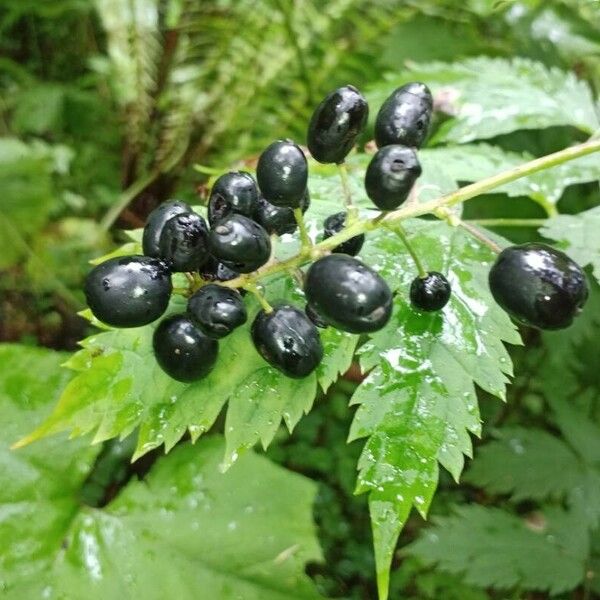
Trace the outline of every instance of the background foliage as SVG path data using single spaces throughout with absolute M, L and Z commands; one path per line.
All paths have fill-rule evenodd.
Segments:
M 83 307 L 81 282 L 91 260 L 125 242 L 130 253 L 140 239 L 135 230 L 154 206 L 173 195 L 202 204 L 210 175 L 232 166 L 252 167 L 254 157 L 275 136 L 302 140 L 312 107 L 332 87 L 350 82 L 367 92 L 373 114 L 394 85 L 421 78 L 433 89 L 437 110 L 433 133 L 421 156 L 425 171 L 417 194 L 423 200 L 583 139 L 597 130 L 600 81 L 600 9 L 595 1 L 452 2 L 448 1 L 194 0 L 5 0 L 0 7 L 0 336 L 0 358 L 1 446 L 0 589 L 8 598 L 131 595 L 192 597 L 206 585 L 221 598 L 373 598 L 389 584 L 391 599 L 600 598 L 600 386 L 597 341 L 600 328 L 600 293 L 595 283 L 587 311 L 569 331 L 545 334 L 521 330 L 526 346 L 513 346 L 520 338 L 504 314 L 493 306 L 484 282 L 491 253 L 446 224 L 416 221 L 406 228 L 428 266 L 449 272 L 456 295 L 442 317 L 416 316 L 399 293 L 392 324 L 360 347 L 358 362 L 351 365 L 357 337 L 326 331 L 326 360 L 316 376 L 297 382 L 281 377 L 254 355 L 243 329 L 222 344 L 221 361 L 211 378 L 190 387 L 166 379 L 148 361 L 150 328 L 99 332 L 75 313 Z M 501 240 L 551 239 L 597 276 L 600 271 L 599 160 L 594 156 L 513 183 L 464 207 L 464 218 L 488 220 Z M 394 233 L 373 236 L 362 254 L 400 291 L 412 277 L 409 260 Z M 310 231 L 339 206 L 339 182 L 330 169 L 312 165 Z M 66 430 L 103 444 L 53 437 L 13 453 L 7 447 L 39 425 L 35 436 Z M 359 152 L 350 162 L 353 190 L 361 203 L 360 178 L 368 156 Z M 299 298 L 291 281 L 277 280 L 270 289 L 273 296 Z M 503 217 L 539 219 L 542 229 L 501 226 Z M 261 441 L 268 458 L 245 451 Z M 88 335 L 77 354 L 62 354 Z M 504 391 L 513 362 L 515 383 Z M 472 453 L 460 486 L 455 482 Z M 57 368 L 64 361 L 75 373 Z

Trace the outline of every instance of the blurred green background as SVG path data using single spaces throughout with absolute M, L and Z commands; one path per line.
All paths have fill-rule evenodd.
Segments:
M 472 57 L 532 59 L 550 69 L 561 69 L 588 85 L 596 99 L 600 88 L 600 3 L 596 1 L 408 0 L 0 0 L 0 340 L 72 351 L 89 327 L 76 313 L 85 306 L 80 287 L 90 259 L 111 250 L 121 238 L 120 230 L 140 227 L 153 207 L 172 196 L 197 204 L 204 200 L 209 174 L 248 163 L 274 138 L 290 137 L 302 143 L 310 114 L 323 94 L 348 82 L 376 96 L 385 83 L 408 71 L 436 72 L 436 83 L 444 82 L 446 62 L 473 69 Z M 534 529 L 536 509 L 550 502 L 563 506 L 565 489 L 551 485 L 548 493 L 511 494 L 509 484 L 490 490 L 484 483 L 489 474 L 525 479 L 541 472 L 553 478 L 551 462 L 577 446 L 577 434 L 560 420 L 561 401 L 573 400 L 596 428 L 600 416 L 599 393 L 598 311 L 590 309 L 578 327 L 561 337 L 525 332 L 529 348 L 514 351 L 517 377 L 507 405 L 483 398 L 487 460 L 458 488 L 444 472 L 432 514 L 445 515 L 474 501 L 504 512 L 472 516 L 473 528 L 457 526 L 445 550 L 449 553 L 471 538 L 475 557 L 481 547 L 498 545 L 500 571 L 512 560 L 520 565 L 539 551 L 507 533 L 518 518 L 529 518 Z M 368 599 L 375 598 L 374 569 L 366 498 L 352 496 L 360 444 L 345 445 L 351 414 L 346 405 L 355 384 L 347 377 L 301 422 L 293 438 L 282 433 L 268 452 L 271 458 L 320 482 L 315 516 L 326 562 L 308 567 L 321 592 L 335 598 Z M 584 600 L 599 597 L 600 538 L 595 521 L 585 532 L 587 546 L 577 554 L 585 568 L 580 578 L 565 575 L 560 586 L 544 576 L 514 580 L 489 564 L 467 579 L 461 575 L 473 558 L 466 550 L 459 556 L 460 568 L 435 567 L 426 550 L 399 554 L 394 563 L 391 598 L 450 600 L 570 598 Z M 567 124 L 541 128 L 524 122 L 522 130 L 486 137 L 486 141 L 501 149 L 541 156 L 586 138 L 586 132 Z M 464 213 L 470 218 L 545 217 L 540 205 L 523 196 L 508 209 L 503 195 L 490 195 Z M 576 213 L 600 204 L 597 180 L 567 187 L 557 205 L 560 213 Z M 523 434 L 527 443 L 539 443 L 542 467 L 512 463 L 510 474 L 503 451 Z M 452 115 L 452 98 L 437 94 L 437 129 Z M 493 93 L 496 73 L 484 60 L 479 94 Z M 414 515 L 403 536 L 404 545 L 417 538 L 426 525 Z M 535 238 L 535 230 L 498 228 L 501 233 L 516 241 Z M 597 468 L 600 455 L 591 456 L 581 469 Z M 553 413 L 544 409 L 546 399 L 558 395 Z M 542 570 L 544 556 L 523 570 Z M 588 503 L 600 503 L 600 483 Z M 597 288 L 593 288 L 592 307 L 598 309 Z M 557 379 L 556 370 L 568 370 L 569 376 Z M 573 530 L 569 522 L 559 522 L 560 528 Z

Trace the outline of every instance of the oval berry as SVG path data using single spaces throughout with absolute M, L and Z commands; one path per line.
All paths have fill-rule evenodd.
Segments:
M 209 237 L 209 245 L 211 254 L 229 268 L 241 273 L 248 273 L 257 269 L 268 261 L 271 251 L 271 243 L 268 233 L 259 224 L 244 216 L 234 214 L 216 224 L 210 232 Z
M 137 327 L 148 324 L 159 318 L 166 310 L 172 290 L 171 276 L 165 263 L 156 258 L 141 256 L 126 256 L 110 259 L 97 266 L 87 275 L 84 290 L 88 305 L 95 317 L 107 325 L 120 328 Z
M 191 212 L 174 216 L 165 224 L 160 237 L 160 254 L 174 272 L 187 272 L 196 271 L 209 257 L 207 246 L 208 228 L 204 219 L 195 213 Z
M 308 318 L 304 312 L 288 304 L 282 304 L 274 307 L 273 312 L 267 313 L 262 309 L 256 317 L 252 326 L 252 339 L 257 350 L 266 361 L 289 377 L 296 378 L 305 377 L 315 370 L 323 356 L 323 350 L 318 331 L 315 326 Z
M 160 236 L 167 221 L 179 214 L 191 212 L 191 208 L 187 203 L 179 201 L 170 201 L 160 205 L 149 214 L 143 233 L 142 244 L 144 255 L 154 257 L 160 257 Z
M 189 316 L 194 323 L 205 335 L 217 339 L 227 336 L 236 328 L 245 323 L 247 319 L 247 312 L 242 297 L 236 290 L 215 284 L 209 284 L 201 288 L 189 299 L 187 309 Z
M 420 148 L 425 140 L 429 129 L 433 108 L 433 100 L 431 92 L 425 84 L 418 82 L 412 82 L 399 87 L 387 98 L 377 114 L 375 125 L 375 140 L 379 148 L 393 144 L 397 144 Z
M 297 228 L 297 224 L 294 214 L 293 209 L 286 207 L 275 206 L 263 198 L 260 198 L 253 218 L 270 234 L 274 233 L 278 235 L 289 234 L 293 233 Z M 310 207 L 310 197 L 307 189 L 301 203 L 300 207 L 303 213 Z
M 308 167 L 305 155 L 299 146 L 290 140 L 278 140 L 267 147 L 259 158 L 256 172 L 259 188 L 264 198 L 273 205 L 295 208 L 300 206 L 306 190 L 308 178 Z
M 242 171 L 224 173 L 215 181 L 210 194 L 208 206 L 208 219 L 211 226 L 218 221 L 233 213 L 251 217 L 256 209 L 259 197 L 258 189 L 253 177 L 249 173 Z
M 391 316 L 392 306 L 392 293 L 385 280 L 373 270 L 355 258 L 341 254 L 333 254 L 315 261 L 308 270 L 305 283 L 305 292 L 307 300 L 311 307 L 329 323 L 339 329 L 353 333 L 363 333 L 376 331 L 385 326 Z
M 313 113 L 308 130 L 307 143 L 310 153 L 319 163 L 341 163 L 352 149 L 358 136 L 364 128 L 368 117 L 368 102 L 354 86 L 348 85 L 339 88 L 330 93 L 319 105 Z
M 365 176 L 365 187 L 367 194 L 376 206 L 382 210 L 392 210 L 396 208 L 406 200 L 416 180 L 421 174 L 422 170 L 415 151 L 405 146 L 392 145 L 381 148 L 373 157 L 368 166 Z
M 428 272 L 426 277 L 416 277 L 411 284 L 410 289 L 410 300 L 413 306 L 419 309 L 427 312 L 440 310 L 446 305 L 450 298 L 451 292 L 451 287 L 449 282 L 443 274 L 434 271 Z
M 192 322 L 186 315 L 180 314 L 171 316 L 163 320 L 156 329 L 153 335 L 153 347 L 156 360 L 163 371 L 173 379 L 183 382 L 191 382 L 205 377 L 214 367 L 218 353 L 218 342 L 204 335 Z
M 346 212 L 340 212 L 329 216 L 324 222 L 324 232 L 323 239 L 326 239 L 335 235 L 345 228 Z M 349 239 L 333 248 L 332 252 L 346 254 L 352 256 L 357 255 L 361 250 L 365 240 L 365 234 L 360 234 Z
M 582 309 L 588 297 L 589 291 L 586 277 L 581 267 L 561 251 L 541 243 L 527 243 L 506 248 L 499 254 L 489 273 L 489 286 L 495 301 L 518 322 L 542 329 L 561 329 L 569 326 Z

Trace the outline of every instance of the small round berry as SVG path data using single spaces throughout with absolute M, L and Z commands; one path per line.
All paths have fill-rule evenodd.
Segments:
M 260 198 L 257 209 L 254 215 L 254 219 L 270 234 L 274 233 L 280 236 L 286 234 L 292 234 L 297 228 L 297 223 L 292 209 L 288 207 L 281 207 L 273 205 L 263 198 Z M 310 196 L 307 188 L 300 207 L 303 213 L 310 207 Z
M 208 235 L 208 230 L 205 220 L 196 213 L 191 212 L 177 215 L 168 220 L 165 224 L 160 237 L 160 254 L 174 272 L 189 272 L 198 270 L 203 263 L 208 259 L 207 239 Z
M 345 226 L 346 212 L 340 212 L 330 215 L 324 222 L 324 232 L 323 239 L 326 239 L 335 235 L 344 229 Z M 365 240 L 365 234 L 360 234 L 349 239 L 333 248 L 332 252 L 346 254 L 352 256 L 357 255 L 361 250 Z
M 213 257 L 211 255 L 208 260 L 204 263 L 199 271 L 199 274 L 204 281 L 229 281 L 238 277 L 241 274 L 231 269 Z
M 154 257 L 160 257 L 160 236 L 163 230 L 165 223 L 173 217 L 183 213 L 188 213 L 192 211 L 191 207 L 187 203 L 179 201 L 170 201 L 160 205 L 149 214 L 143 233 L 142 244 L 144 255 Z
M 352 149 L 358 136 L 364 128 L 368 117 L 368 102 L 354 86 L 348 85 L 339 88 L 330 93 L 319 105 L 313 113 L 308 130 L 307 143 L 310 153 L 319 163 L 341 163 Z
M 313 262 L 307 273 L 305 284 L 305 292 L 307 300 L 311 307 L 330 324 L 339 329 L 353 333 L 365 333 L 377 331 L 385 326 L 389 320 L 392 310 L 392 292 L 383 278 L 373 270 L 355 258 L 342 254 L 332 254 Z
M 433 109 L 433 100 L 431 92 L 425 84 L 417 82 L 412 82 L 397 88 L 385 101 L 377 115 L 375 125 L 375 140 L 379 148 L 394 144 L 399 144 L 412 147 L 420 148 L 427 137 Z
M 163 320 L 156 329 L 153 335 L 153 347 L 155 356 L 159 365 L 165 373 L 175 380 L 183 382 L 191 382 L 205 377 L 214 367 L 218 353 L 218 342 L 204 335 L 185 314 L 177 314 Z
M 240 273 L 248 273 L 257 269 L 269 260 L 271 251 L 271 245 L 269 234 L 256 222 L 244 216 L 233 214 L 215 224 L 209 235 L 209 245 L 211 254 L 226 266 Z
M 438 272 L 433 271 L 427 273 L 426 277 L 416 277 L 412 282 L 410 288 L 410 300 L 413 306 L 421 310 L 429 312 L 441 310 L 446 305 L 450 298 L 451 292 L 451 287 L 449 282 L 445 276 Z
M 305 306 L 305 312 L 308 317 L 313 323 L 316 327 L 324 329 L 328 327 L 328 324 L 322 316 L 318 314 L 316 310 L 308 303 Z
M 308 167 L 305 155 L 299 146 L 290 140 L 280 140 L 274 142 L 265 149 L 259 158 L 256 173 L 260 191 L 265 199 L 276 206 L 284 206 L 292 208 L 296 208 L 300 206 L 307 187 L 308 175 Z
M 382 148 L 374 155 L 368 166 L 365 176 L 365 187 L 367 194 L 376 206 L 382 210 L 391 210 L 395 209 L 406 200 L 417 178 L 421 175 L 422 169 L 414 149 L 397 145 L 390 145 Z
M 499 254 L 489 273 L 489 283 L 491 292 L 496 302 L 518 322 L 541 329 L 561 329 L 569 326 L 582 309 L 587 300 L 589 291 L 586 277 L 581 267 L 564 253 L 543 243 L 527 243 L 506 248 Z
M 247 311 L 241 296 L 236 290 L 228 288 L 215 284 L 210 284 L 201 288 L 189 299 L 187 309 L 190 318 L 197 327 L 206 335 L 215 339 L 219 339 L 228 335 L 236 328 L 245 323 L 247 319 Z
M 256 209 L 258 202 L 258 189 L 253 177 L 249 173 L 242 171 L 224 173 L 215 182 L 211 191 L 208 206 L 208 219 L 211 226 L 216 222 L 233 213 L 251 217 Z
M 155 258 L 140 256 L 127 256 L 110 259 L 97 266 L 87 275 L 84 290 L 87 302 L 94 316 L 107 325 L 120 328 L 139 327 L 150 323 L 159 318 L 165 311 L 168 305 L 172 289 L 171 276 L 165 263 Z
M 253 323 L 251 332 L 254 345 L 259 353 L 266 361 L 289 377 L 296 378 L 304 378 L 316 369 L 323 357 L 323 349 L 317 329 L 304 312 L 288 304 L 281 304 L 275 306 L 271 312 L 267 313 L 263 310 L 258 313 Z

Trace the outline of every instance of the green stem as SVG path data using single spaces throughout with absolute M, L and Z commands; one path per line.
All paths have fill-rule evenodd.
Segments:
M 346 226 L 353 224 L 358 219 L 358 212 L 356 208 L 353 204 L 347 167 L 345 163 L 338 163 L 338 168 L 342 184 L 343 197 L 345 206 L 347 211 Z
M 529 219 L 525 218 L 521 219 L 503 218 L 492 218 L 488 219 L 479 219 L 467 220 L 466 222 L 485 227 L 530 227 L 535 228 L 543 226 L 547 223 L 547 219 Z
M 267 301 L 263 294 L 255 284 L 251 282 L 249 282 L 244 285 L 244 288 L 253 294 L 261 305 L 265 313 L 270 313 L 273 311 L 273 307 Z
M 246 287 L 252 283 L 280 272 L 288 271 L 330 253 L 333 248 L 355 236 L 411 218 L 435 212 L 441 208 L 453 206 L 482 194 L 515 180 L 589 154 L 600 151 L 600 139 L 595 139 L 537 159 L 467 186 L 444 196 L 424 202 L 417 202 L 402 206 L 400 209 L 386 213 L 382 218 L 380 214 L 372 219 L 356 220 L 337 234 L 307 249 L 301 249 L 297 255 L 286 260 L 269 263 L 252 274 L 243 276 L 226 282 L 227 287 Z
M 488 237 L 476 227 L 470 223 L 460 220 L 457 224 L 464 229 L 475 238 L 488 247 L 495 253 L 498 254 L 502 251 L 501 247 Z
M 296 208 L 293 210 L 295 219 L 299 229 L 300 238 L 302 246 L 305 249 L 312 247 L 312 241 L 308 233 L 304 220 L 304 216 L 301 208 Z
M 428 274 L 412 245 L 409 241 L 406 232 L 402 226 L 398 222 L 389 228 L 400 237 L 405 246 L 412 258 L 416 266 L 420 278 L 426 278 Z

